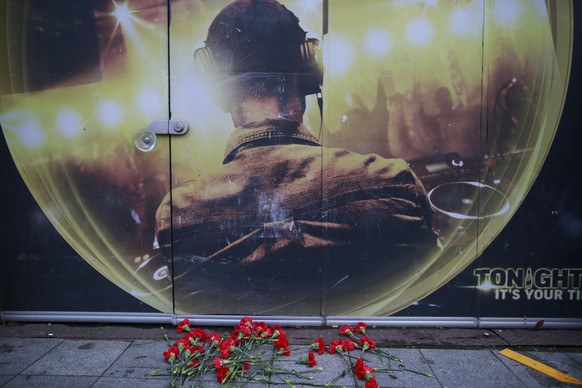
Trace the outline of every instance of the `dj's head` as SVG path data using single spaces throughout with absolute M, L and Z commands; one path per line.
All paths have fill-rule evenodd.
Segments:
M 251 94 L 257 97 L 283 92 L 290 87 L 296 87 L 303 96 L 319 92 L 323 77 L 321 66 L 317 60 L 316 53 L 319 42 L 315 39 L 306 39 L 306 33 L 299 24 L 298 18 L 283 5 L 273 0 L 237 0 L 224 8 L 213 20 L 209 28 L 205 47 L 194 52 L 198 70 L 204 73 L 217 82 L 216 88 L 232 90 L 221 105 L 227 105 L 239 96 Z

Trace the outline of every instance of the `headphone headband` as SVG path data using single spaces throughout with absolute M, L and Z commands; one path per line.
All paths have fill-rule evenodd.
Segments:
M 305 95 L 320 93 L 323 80 L 323 69 L 319 57 L 319 40 L 315 38 L 307 38 L 300 47 L 301 62 L 296 73 L 300 75 L 298 86 Z M 200 74 L 211 77 L 214 81 L 218 82 L 225 81 L 236 76 L 232 71 L 233 63 L 232 56 L 222 53 L 224 58 L 218 63 L 215 55 L 208 46 L 204 46 L 195 50 L 193 54 L 196 71 Z M 227 101 L 218 101 L 220 106 L 225 111 L 228 107 Z

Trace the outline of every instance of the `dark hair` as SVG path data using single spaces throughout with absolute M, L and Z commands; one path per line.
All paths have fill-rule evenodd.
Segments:
M 305 40 L 306 32 L 300 27 L 298 18 L 283 5 L 273 0 L 237 0 L 224 8 L 214 19 L 209 28 L 206 44 L 213 53 L 219 71 L 227 75 L 234 75 L 259 72 L 270 73 L 291 73 L 303 71 L 301 57 L 301 45 Z

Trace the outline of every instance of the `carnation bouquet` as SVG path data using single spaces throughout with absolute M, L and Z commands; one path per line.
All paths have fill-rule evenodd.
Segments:
M 236 327 L 227 335 L 221 335 L 213 331 L 209 332 L 200 328 L 192 328 L 190 320 L 186 319 L 177 324 L 176 332 L 184 336 L 172 342 L 164 332 L 164 337 L 168 344 L 168 349 L 162 353 L 169 367 L 151 372 L 154 376 L 170 376 L 169 387 L 204 387 L 211 376 L 220 383 L 229 386 L 243 386 L 250 383 L 272 385 L 330 387 L 342 387 L 340 380 L 351 373 L 366 388 L 378 387 L 375 377 L 377 373 L 387 373 L 391 378 L 396 378 L 396 372 L 408 371 L 431 377 L 427 374 L 407 369 L 401 359 L 377 347 L 375 341 L 366 333 L 367 325 L 361 321 L 354 326 L 344 325 L 339 330 L 339 337 L 326 344 L 322 337 L 315 338 L 311 345 L 292 348 L 285 330 L 279 325 L 270 326 L 263 322 L 255 321 L 245 316 Z M 325 353 L 341 357 L 346 366 L 335 379 L 326 383 L 318 382 L 317 373 L 323 370 L 318 365 L 317 358 Z M 296 359 L 291 354 L 296 352 L 303 355 Z M 297 364 L 303 364 L 308 368 L 298 368 Z

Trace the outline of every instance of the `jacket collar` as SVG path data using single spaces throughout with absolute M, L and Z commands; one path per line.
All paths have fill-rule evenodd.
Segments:
M 293 121 L 285 119 L 269 119 L 255 123 L 251 123 L 235 129 L 228 141 L 223 162 L 225 164 L 231 161 L 236 155 L 240 151 L 247 148 L 257 147 L 266 145 L 289 144 L 305 144 L 317 146 L 321 146 L 317 139 L 309 131 L 303 124 Z

